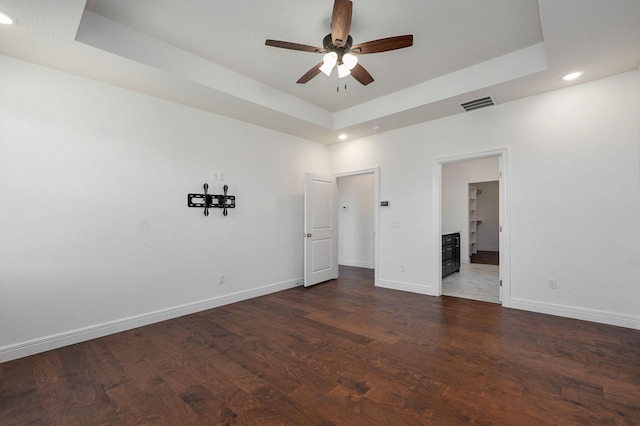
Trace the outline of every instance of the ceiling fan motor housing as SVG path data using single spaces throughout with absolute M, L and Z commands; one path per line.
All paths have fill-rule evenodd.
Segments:
M 351 48 L 353 41 L 352 37 L 349 35 L 346 42 L 344 46 L 336 46 L 332 44 L 332 36 L 333 35 L 329 34 L 323 38 L 323 43 L 324 49 L 328 52 L 332 51 L 337 53 L 339 60 L 341 60 L 342 56 L 347 53 L 351 53 Z

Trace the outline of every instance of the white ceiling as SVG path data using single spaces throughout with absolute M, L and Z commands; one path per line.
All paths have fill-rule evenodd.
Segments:
M 395 2 L 376 0 L 353 0 L 353 21 L 350 33 L 356 43 L 397 35 L 414 34 L 414 46 L 402 50 L 361 56 L 359 61 L 376 80 L 364 87 L 350 77 L 340 80 L 320 74 L 304 86 L 294 82 L 322 58 L 318 54 L 278 49 L 263 45 L 268 38 L 322 47 L 322 38 L 329 33 L 333 0 L 135 0 L 0 0 L 0 8 L 18 20 L 16 26 L 0 28 L 0 54 L 7 55 L 324 143 L 336 143 L 338 133 L 347 133 L 351 139 L 464 112 L 459 103 L 490 95 L 499 104 L 568 85 L 560 78 L 569 71 L 582 70 L 585 74 L 576 84 L 640 67 L 640 0 L 403 0 Z

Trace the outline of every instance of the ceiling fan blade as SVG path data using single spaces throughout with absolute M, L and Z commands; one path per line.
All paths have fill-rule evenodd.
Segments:
M 352 0 L 335 0 L 332 16 L 331 26 L 332 44 L 339 47 L 346 45 L 350 30 L 352 19 Z
M 323 48 L 306 45 L 295 43 L 283 41 L 267 39 L 265 45 L 279 48 L 316 53 L 325 53 L 325 49 Z
M 321 72 L 319 68 L 323 65 L 323 61 L 312 68 L 299 79 L 296 83 L 301 84 L 305 84 Z
M 363 85 L 367 85 L 373 82 L 374 80 L 367 70 L 361 65 L 357 64 L 351 71 L 351 75 L 359 82 Z
M 401 36 L 398 36 L 375 40 L 355 45 L 351 47 L 351 52 L 358 54 L 367 54 L 384 52 L 409 47 L 413 45 L 413 35 L 405 35 Z

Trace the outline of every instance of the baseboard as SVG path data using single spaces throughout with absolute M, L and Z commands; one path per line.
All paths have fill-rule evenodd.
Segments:
M 640 329 L 640 317 L 636 316 L 620 314 L 612 312 L 602 311 L 582 308 L 571 306 L 547 303 L 516 298 L 511 298 L 510 302 L 510 307 L 512 308 L 569 318 L 594 322 L 635 329 Z
M 339 260 L 339 265 L 341 265 L 353 267 L 358 267 L 362 268 L 373 269 L 374 267 L 372 262 L 367 262 L 351 260 Z
M 410 283 L 401 282 L 385 280 L 377 280 L 376 286 L 391 289 L 432 296 L 436 296 L 436 289 L 432 286 L 427 286 Z
M 484 247 L 486 246 L 480 247 L 482 246 L 477 246 L 477 250 L 478 252 L 483 251 L 494 252 L 498 253 L 499 251 L 499 247 Z
M 303 278 L 268 285 L 253 289 L 160 310 L 80 329 L 70 331 L 0 348 L 0 363 L 24 357 L 78 343 L 124 331 L 218 307 L 296 287 L 302 285 Z

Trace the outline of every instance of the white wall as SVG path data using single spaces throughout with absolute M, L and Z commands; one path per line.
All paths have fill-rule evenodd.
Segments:
M 338 185 L 339 227 L 339 264 L 343 265 L 367 268 L 374 268 L 373 253 L 373 206 L 374 198 L 373 193 L 374 173 L 363 174 L 339 177 L 337 181 Z
M 468 263 L 469 259 L 469 194 L 468 185 L 473 182 L 497 180 L 499 176 L 499 169 L 498 156 L 450 163 L 442 165 L 442 206 L 441 210 L 442 230 L 446 232 L 461 232 L 461 261 Z
M 477 197 L 477 217 L 480 221 L 477 225 L 477 248 L 481 251 L 499 251 L 499 181 L 491 181 L 487 182 L 475 182 L 471 185 L 480 190 Z
M 0 56 L 0 100 L 0 361 L 237 300 L 298 285 L 303 275 L 303 172 L 330 173 L 326 146 L 9 58 Z M 229 194 L 236 196 L 237 207 L 226 217 L 217 209 L 204 218 L 202 209 L 187 208 L 187 193 L 201 193 L 204 181 L 210 184 L 210 193 L 222 193 L 222 184 L 229 184 Z M 225 182 L 212 182 L 211 170 L 225 171 Z M 218 285 L 218 274 L 225 274 L 225 284 Z
M 438 229 L 434 229 L 434 171 L 440 159 L 506 148 L 510 223 L 505 223 L 511 234 L 510 295 L 507 306 L 640 328 L 640 222 L 640 138 L 638 96 L 638 71 L 634 71 L 567 88 L 354 141 L 330 146 L 333 170 L 356 170 L 380 165 L 380 198 L 391 202 L 389 208 L 380 209 L 379 263 L 376 267 L 380 285 L 428 294 L 438 294 Z M 557 289 L 548 289 L 548 278 L 557 278 Z M 391 220 L 400 220 L 401 227 L 391 227 Z M 405 273 L 398 267 L 406 264 Z

